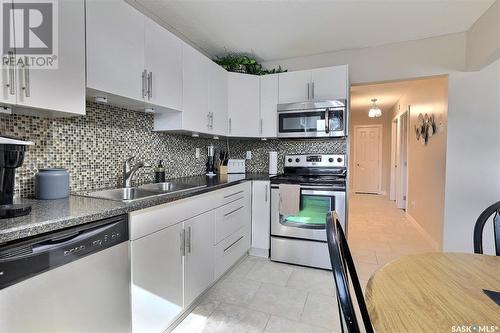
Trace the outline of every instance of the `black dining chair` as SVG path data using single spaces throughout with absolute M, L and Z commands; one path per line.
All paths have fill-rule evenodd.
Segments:
M 493 215 L 493 226 L 495 245 L 495 251 L 497 256 L 500 256 L 500 201 L 490 206 L 482 212 L 476 222 L 474 229 L 474 253 L 483 254 L 483 231 L 484 227 Z
M 334 212 L 329 212 L 327 216 L 326 227 L 328 246 L 337 295 L 342 332 L 344 332 L 344 324 L 348 333 L 356 333 L 361 332 L 351 294 L 349 280 L 350 278 L 364 327 L 365 332 L 370 333 L 374 332 L 368 312 L 351 253 L 344 233 L 337 214 Z

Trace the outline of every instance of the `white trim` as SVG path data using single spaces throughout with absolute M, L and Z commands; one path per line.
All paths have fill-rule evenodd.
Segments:
M 435 251 L 441 251 L 441 249 L 437 242 L 433 239 L 431 235 L 408 213 L 409 212 L 405 212 L 406 216 L 408 220 L 417 230 L 431 245 Z
M 383 167 L 382 160 L 383 156 L 382 152 L 383 148 L 383 124 L 374 124 L 372 125 L 356 125 L 353 127 L 354 133 L 353 138 L 354 136 L 353 159 L 356 160 L 356 145 L 357 145 L 356 141 L 357 129 L 360 128 L 375 128 L 373 127 L 379 128 L 379 155 L 378 162 L 379 166 L 378 187 L 376 194 L 382 194 L 382 176 L 383 172 L 382 167 Z M 357 191 L 356 180 L 357 182 L 356 169 L 358 168 L 354 165 L 353 180 L 353 188 L 355 193 L 368 193 L 364 192 Z M 356 161 L 352 161 L 355 165 Z
M 265 249 L 252 247 L 249 251 L 249 255 L 259 257 L 265 258 L 269 258 L 269 249 Z
M 396 200 L 396 182 L 397 172 L 396 168 L 397 160 L 396 162 L 397 156 L 397 119 L 391 121 L 391 135 L 390 168 L 390 179 L 389 198 L 392 202 Z
M 19 145 L 34 145 L 34 143 L 33 142 L 16 139 L 8 137 L 0 136 L 0 144 Z

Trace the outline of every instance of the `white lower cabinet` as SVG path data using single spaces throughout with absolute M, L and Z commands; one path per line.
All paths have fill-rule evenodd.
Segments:
M 214 254 L 213 245 L 214 233 L 215 211 L 213 210 L 183 222 L 186 242 L 185 261 L 185 274 L 184 299 L 185 307 L 187 307 L 214 282 Z
M 253 181 L 252 190 L 252 237 L 250 254 L 263 257 L 269 257 L 270 241 L 270 181 Z
M 163 332 L 206 290 L 241 258 L 250 249 L 251 211 L 251 182 L 236 185 L 166 204 L 130 213 L 129 219 L 131 244 L 132 308 L 132 332 Z
M 132 324 L 133 332 L 163 332 L 183 310 L 183 261 L 182 250 L 183 240 L 182 236 L 183 224 L 179 223 L 131 242 L 131 251 L 132 283 L 131 289 L 132 297 Z

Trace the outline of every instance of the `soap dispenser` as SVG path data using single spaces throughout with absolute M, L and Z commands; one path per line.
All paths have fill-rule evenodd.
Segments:
M 160 160 L 158 165 L 155 169 L 155 182 L 157 183 L 161 183 L 165 182 L 166 178 L 165 165 L 164 167 L 163 160 Z

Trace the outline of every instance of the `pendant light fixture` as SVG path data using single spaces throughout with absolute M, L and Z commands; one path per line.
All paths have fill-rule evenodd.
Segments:
M 372 105 L 370 109 L 369 108 L 368 116 L 371 118 L 381 117 L 382 113 L 382 110 L 376 105 L 377 99 L 375 98 L 370 100 L 372 101 Z

